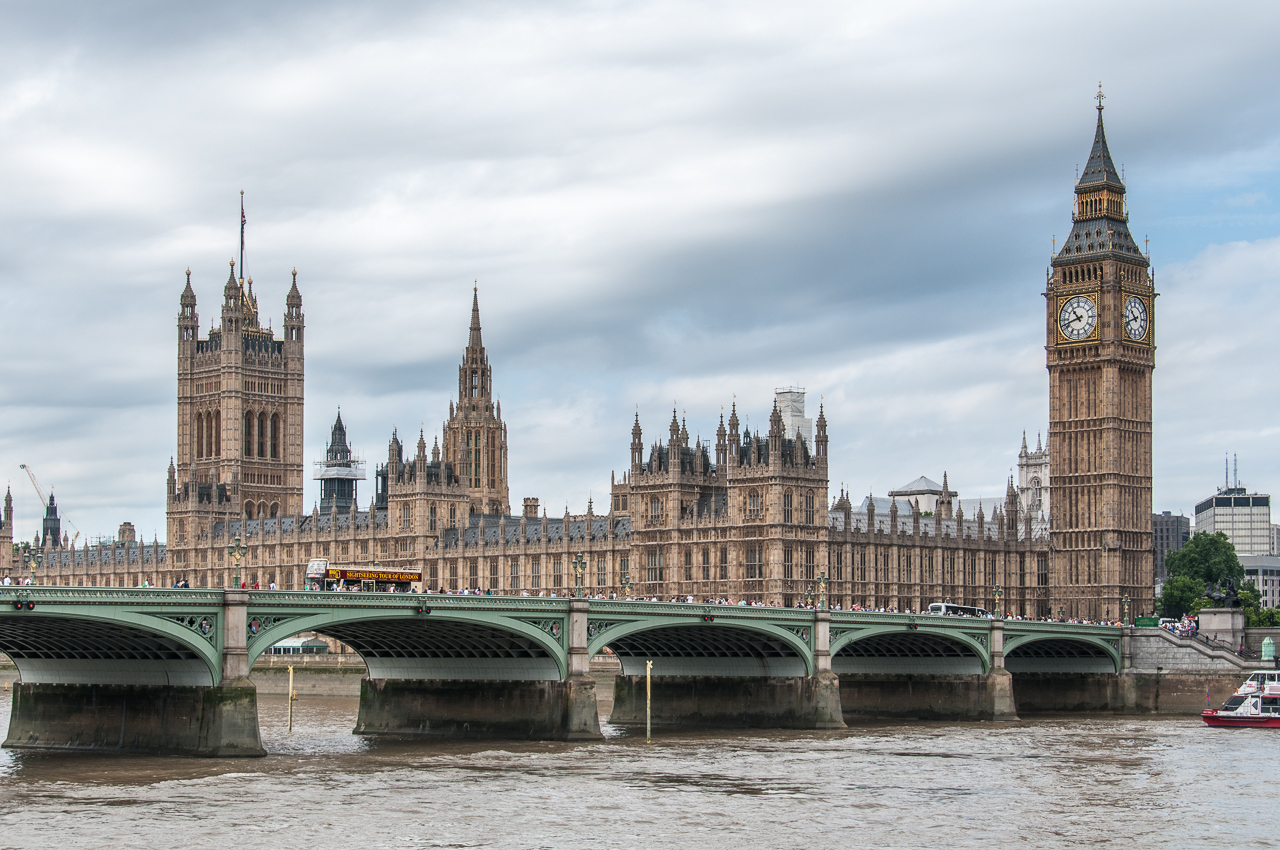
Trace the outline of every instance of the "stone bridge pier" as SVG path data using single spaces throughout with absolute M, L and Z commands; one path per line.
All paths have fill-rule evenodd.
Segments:
M 362 682 L 356 734 L 371 735 L 589 740 L 601 738 L 594 682 L 590 675 L 587 641 L 588 601 L 568 600 L 563 616 L 542 619 L 510 618 L 477 621 L 462 610 L 442 607 L 455 600 L 432 597 L 429 603 L 442 605 L 415 621 L 396 624 L 393 634 L 380 624 L 368 623 L 321 629 L 324 634 L 340 639 L 362 654 L 370 673 Z
M 665 606 L 670 612 L 640 603 L 626 603 L 627 607 L 593 620 L 594 647 L 608 646 L 621 663 L 622 671 L 615 681 L 613 724 L 628 726 L 644 725 L 648 709 L 653 725 L 723 728 L 752 728 L 832 729 L 845 727 L 841 711 L 839 681 L 831 669 L 829 612 L 783 611 L 783 623 L 770 622 L 769 611 L 777 620 L 778 609 L 743 609 L 716 607 L 683 611 L 694 606 Z M 640 609 L 641 617 L 621 619 L 628 608 Z M 652 672 L 646 672 L 646 662 L 652 662 Z
M 19 668 L 20 680 L 13 687 L 10 723 L 3 747 L 18 749 L 108 750 L 221 757 L 254 757 L 266 755 L 259 736 L 256 691 L 248 676 L 245 617 L 247 591 L 194 593 L 180 604 L 150 606 L 160 614 L 112 606 L 102 598 L 96 606 L 62 602 L 57 594 L 27 592 L 4 604 L 12 615 L 0 620 L 0 646 Z

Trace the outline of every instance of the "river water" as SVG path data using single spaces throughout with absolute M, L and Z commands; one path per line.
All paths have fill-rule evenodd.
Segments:
M 652 743 L 607 726 L 608 740 L 590 744 L 498 742 L 370 741 L 352 736 L 357 699 L 304 697 L 288 734 L 284 697 L 261 696 L 260 712 L 266 759 L 221 760 L 0 751 L 0 848 L 227 848 L 620 848 L 870 848 L 1271 847 L 1278 843 L 1276 736 L 1265 730 L 1209 730 L 1196 718 L 1071 717 L 1014 723 L 876 723 L 838 732 L 661 733 Z M 8 717 L 8 694 L 0 702 L 0 716 Z

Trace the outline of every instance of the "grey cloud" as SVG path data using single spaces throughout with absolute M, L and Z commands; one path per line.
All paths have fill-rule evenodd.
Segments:
M 162 528 L 162 485 L 174 434 L 174 316 L 185 269 L 190 265 L 207 329 L 237 245 L 238 190 L 248 192 L 248 264 L 264 313 L 278 325 L 291 268 L 298 267 L 308 324 L 308 457 L 318 457 L 338 403 L 364 456 L 380 458 L 393 425 L 405 436 L 438 428 L 454 390 L 473 279 L 480 279 L 486 338 L 512 434 L 513 493 L 580 510 L 623 463 L 636 403 L 650 438 L 663 431 L 674 399 L 705 438 L 732 397 L 762 425 L 773 387 L 798 382 L 827 399 L 835 484 L 878 491 L 945 468 L 967 496 L 1000 493 L 1022 431 L 1045 427 L 1042 284 L 1050 237 L 1069 225 L 1072 170 L 1089 149 L 1095 79 L 1106 80 L 1112 150 L 1128 167 L 1135 232 L 1152 234 L 1162 288 L 1156 436 L 1157 506 L 1187 506 L 1215 480 L 1218 453 L 1238 444 L 1262 482 L 1275 478 L 1271 403 L 1259 367 L 1274 307 L 1255 287 L 1271 273 L 1275 214 L 1269 202 L 1227 203 L 1235 197 L 1279 197 L 1273 9 L 1256 7 L 1208 16 L 1200 5 L 1081 5 L 1072 14 L 1111 22 L 1095 39 L 1061 26 L 1060 13 L 1016 4 L 780 7 L 775 4 L 481 4 L 468 5 L 18 5 L 0 39 L 0 175 L 8 202 L 0 213 L 0 465 L 18 486 L 20 530 L 33 530 L 36 515 L 16 464 L 32 462 L 85 532 L 109 533 L 121 519 Z M 1230 317 L 1218 305 L 1240 303 L 1246 315 Z

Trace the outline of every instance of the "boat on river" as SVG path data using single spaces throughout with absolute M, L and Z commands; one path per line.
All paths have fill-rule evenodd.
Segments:
M 1202 712 L 1203 721 L 1210 726 L 1280 728 L 1280 672 L 1260 670 L 1254 672 L 1219 709 L 1207 709 Z

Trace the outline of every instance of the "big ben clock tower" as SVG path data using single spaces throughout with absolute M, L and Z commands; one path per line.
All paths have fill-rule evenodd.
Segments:
M 1047 312 L 1047 366 L 1050 380 L 1049 443 L 1053 496 L 1050 506 L 1051 613 L 1094 619 L 1122 617 L 1127 596 L 1130 616 L 1153 610 L 1154 567 L 1151 526 L 1152 460 L 1152 372 L 1154 368 L 1154 283 L 1148 261 L 1129 232 L 1124 183 L 1116 170 L 1105 139 L 1100 89 L 1096 133 L 1089 159 L 1077 183 L 1072 229 L 1064 245 L 1052 261 L 1045 293 Z

